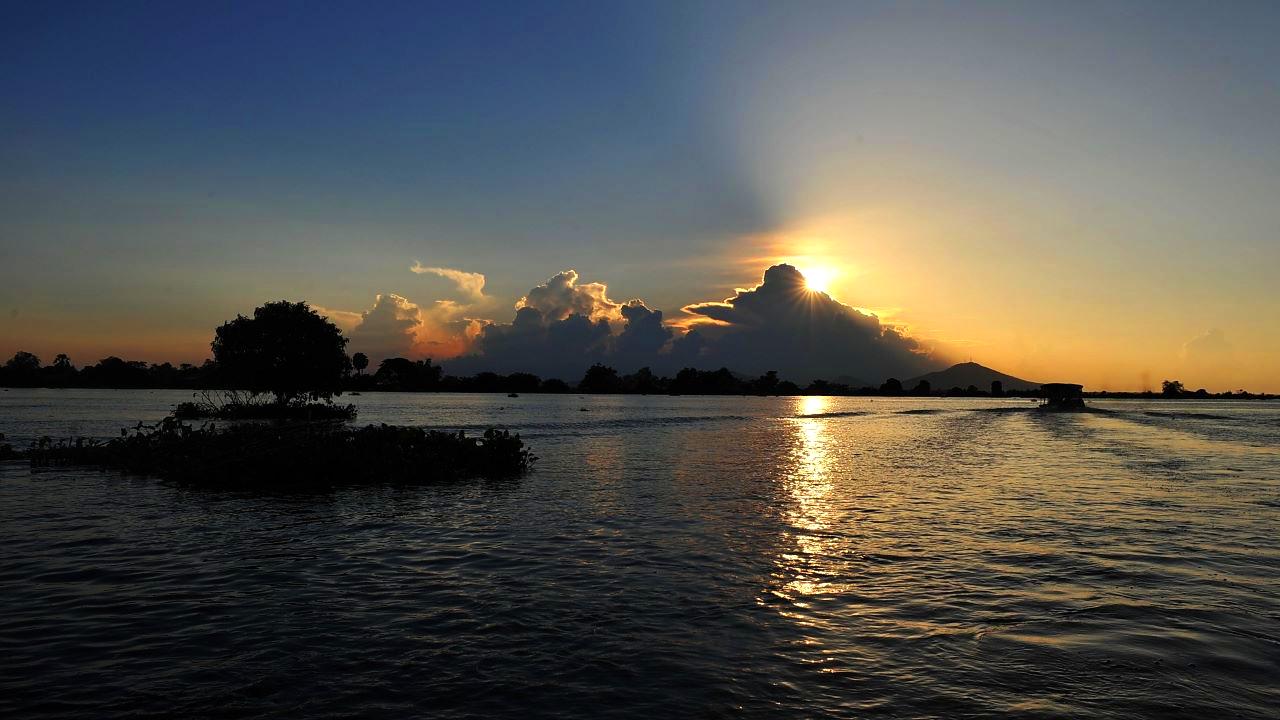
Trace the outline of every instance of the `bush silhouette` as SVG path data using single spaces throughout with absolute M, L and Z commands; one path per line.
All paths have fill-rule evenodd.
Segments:
M 351 364 L 345 353 L 346 339 L 335 325 L 314 311 L 304 302 L 278 301 L 256 308 L 252 318 L 241 316 L 217 328 L 211 348 L 224 386 L 274 396 L 276 405 L 286 405 L 298 400 L 327 400 L 341 391 L 343 381 L 350 374 Z
M 597 363 L 587 370 L 578 386 L 579 392 L 596 393 L 615 393 L 621 391 L 622 384 L 617 372 L 614 368 Z
M 441 366 L 433 364 L 430 359 L 414 361 L 400 357 L 383 359 L 373 377 L 375 385 L 381 389 L 407 391 L 430 391 L 439 389 L 443 370 Z
M 901 395 L 903 392 L 903 387 L 901 381 L 896 378 L 888 378 L 880 387 L 880 391 L 887 395 Z

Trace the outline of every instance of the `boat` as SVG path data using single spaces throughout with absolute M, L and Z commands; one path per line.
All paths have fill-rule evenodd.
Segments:
M 1067 383 L 1048 383 L 1041 385 L 1043 401 L 1039 408 L 1040 410 L 1054 412 L 1079 412 L 1087 409 L 1082 396 L 1083 386 L 1079 384 Z

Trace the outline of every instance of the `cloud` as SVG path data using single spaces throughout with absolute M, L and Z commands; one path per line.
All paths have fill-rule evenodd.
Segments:
M 1233 345 L 1227 340 L 1222 330 L 1218 328 L 1213 328 L 1202 334 L 1188 341 L 1183 345 L 1181 353 L 1182 358 L 1190 362 L 1201 361 L 1220 361 L 1224 355 L 1229 355 L 1234 349 Z
M 673 374 L 683 367 L 714 369 L 725 366 L 742 373 L 755 374 L 772 370 L 801 383 L 820 377 L 828 379 L 855 378 L 877 384 L 889 376 L 909 377 L 935 369 L 938 365 L 918 342 L 883 322 L 875 315 L 840 303 L 826 294 L 807 290 L 802 273 L 789 265 L 775 265 L 765 272 L 761 284 L 721 301 L 697 303 L 684 307 L 684 323 L 666 321 L 662 312 L 637 299 L 621 302 L 610 299 L 605 283 L 580 283 L 577 271 L 566 269 L 533 288 L 515 303 L 515 315 L 508 324 L 472 318 L 476 305 L 443 300 L 422 307 L 397 294 L 382 293 L 351 329 L 352 351 L 363 351 L 375 360 L 392 356 L 445 360 L 448 373 L 462 375 L 485 371 L 505 373 L 521 371 L 576 381 L 592 363 L 603 362 L 629 373 L 646 366 L 661 374 Z
M 576 381 L 590 364 L 604 361 L 629 372 L 645 365 L 655 366 L 662 361 L 675 333 L 664 324 L 662 312 L 648 307 L 639 299 L 622 302 L 611 300 L 603 283 L 578 283 L 579 273 L 569 268 L 532 289 L 516 303 L 516 314 L 511 324 L 489 323 L 480 330 L 473 345 L 473 354 L 449 363 L 448 370 L 453 373 L 468 374 L 484 370 L 506 373 L 521 371 Z
M 1240 382 L 1241 368 L 1247 356 L 1238 354 L 1234 345 L 1227 338 L 1224 332 L 1218 328 L 1213 328 L 1189 340 L 1181 348 L 1177 372 L 1184 375 L 1183 379 L 1189 389 L 1212 385 L 1238 387 Z
M 311 303 L 310 307 L 323 317 L 325 317 L 346 333 L 350 333 L 361 321 L 363 317 L 362 313 L 356 312 L 330 309 Z
M 608 299 L 606 286 L 601 283 L 576 284 L 579 276 L 576 270 L 568 269 L 557 274 L 544 283 L 532 289 L 516 303 L 516 309 L 529 308 L 537 309 L 547 321 L 561 321 L 575 314 L 594 320 L 604 319 L 610 321 L 619 320 L 622 305 Z
M 363 352 L 376 361 L 388 357 L 412 355 L 422 323 L 419 307 L 404 297 L 391 293 L 377 294 L 373 307 L 362 314 L 360 323 L 354 327 L 350 333 L 351 342 L 349 350 Z
M 453 281 L 461 292 L 476 301 L 484 298 L 483 290 L 485 285 L 486 279 L 483 274 L 442 267 L 430 267 L 424 266 L 416 260 L 409 270 L 417 274 L 433 274 Z
M 673 331 L 663 324 L 663 313 L 659 310 L 650 309 L 641 300 L 633 299 L 620 306 L 619 311 L 625 322 L 622 332 L 618 336 L 614 345 L 612 354 L 617 357 L 619 362 L 627 362 L 633 364 L 654 358 L 666 348 L 673 338 Z M 640 367 L 640 365 L 624 365 L 628 370 Z
M 718 302 L 695 303 L 682 309 L 694 318 L 714 321 L 714 325 L 696 325 L 684 339 L 695 336 L 704 344 L 699 353 L 699 365 L 725 365 L 737 370 L 753 373 L 773 369 L 786 377 L 802 382 L 820 377 L 830 379 L 844 377 L 877 383 L 890 376 L 909 377 L 935 368 L 937 364 L 919 343 L 893 327 L 882 324 L 878 317 L 833 300 L 827 293 L 808 290 L 802 273 L 790 264 L 770 266 L 758 287 L 738 290 L 734 296 Z
M 469 306 L 446 300 L 440 300 L 426 306 L 421 306 L 396 293 L 376 294 L 373 307 L 361 313 L 316 308 L 341 327 L 350 339 L 349 352 L 364 352 L 375 364 L 388 357 L 432 358 L 437 359 L 453 357 L 468 352 L 485 322 L 466 317 Z
M 375 296 L 373 307 L 363 312 L 338 310 L 313 306 L 342 329 L 350 339 L 348 352 L 365 352 L 374 364 L 387 357 L 431 358 L 438 361 L 470 352 L 476 339 L 488 321 L 473 316 L 492 306 L 493 298 L 483 294 L 486 279 L 483 274 L 442 267 L 426 267 L 416 260 L 409 269 L 416 274 L 433 274 L 452 281 L 464 297 L 464 302 L 445 299 L 422 305 L 396 293 L 380 293 Z
M 520 307 L 511 324 L 491 323 L 482 328 L 473 346 L 474 354 L 453 361 L 447 365 L 450 372 L 466 375 L 485 370 L 506 373 L 519 371 L 530 372 L 545 377 L 557 377 L 574 380 L 592 363 L 602 360 L 607 354 L 607 345 L 612 333 L 607 320 L 592 320 L 585 315 L 573 314 L 559 320 L 550 319 L 535 307 Z

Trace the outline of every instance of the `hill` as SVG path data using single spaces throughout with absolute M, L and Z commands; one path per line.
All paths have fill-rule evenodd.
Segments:
M 945 390 L 955 387 L 966 388 L 971 385 L 983 390 L 989 390 L 993 381 L 1000 380 L 1006 390 L 1038 389 L 1041 383 L 1020 379 L 973 362 L 957 363 L 947 369 L 926 374 L 905 380 L 902 385 L 909 390 L 922 380 L 926 380 L 934 390 Z

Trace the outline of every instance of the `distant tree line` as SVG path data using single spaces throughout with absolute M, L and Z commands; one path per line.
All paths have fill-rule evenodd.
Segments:
M 804 386 L 780 378 L 774 370 L 752 379 L 723 368 L 716 370 L 681 369 L 674 377 L 659 376 L 646 367 L 629 374 L 620 374 L 615 368 L 600 364 L 592 365 L 577 383 L 520 372 L 505 375 L 489 372 L 463 377 L 445 375 L 441 366 L 429 360 L 412 360 L 400 357 L 384 359 L 373 372 L 367 372 L 368 357 L 356 352 L 347 365 L 355 372 L 338 372 L 341 379 L 335 389 L 349 391 L 556 393 L 672 394 L 703 395 L 937 395 L 984 396 L 992 394 L 973 387 L 936 392 L 924 381 L 905 391 L 900 380 L 892 378 L 877 387 L 857 387 L 818 379 Z M 110 356 L 93 365 L 77 368 L 67 355 L 60 354 L 47 366 L 34 354 L 20 351 L 0 368 L 0 387 L 98 388 L 244 389 L 277 388 L 286 372 L 257 367 L 231 367 L 231 360 L 207 360 L 201 365 L 152 364 Z
M 39 356 L 20 350 L 0 368 L 0 387 L 36 387 L 59 388 L 76 387 L 99 388 L 162 388 L 191 389 L 208 387 L 215 374 L 215 364 L 211 359 L 198 366 L 185 363 L 175 366 L 170 363 L 155 364 L 142 361 L 128 361 L 112 355 L 95 363 L 78 369 L 66 354 L 58 354 L 50 365 L 43 365 Z
M 373 372 L 367 372 L 368 358 L 358 352 L 349 360 L 354 372 L 343 373 L 333 390 L 432 392 L 674 394 L 679 395 L 821 395 L 852 396 L 1039 397 L 1039 391 L 1005 391 L 997 380 L 988 390 L 972 386 L 935 389 L 925 380 L 906 387 L 894 377 L 877 386 L 856 386 L 819 379 L 802 386 L 779 377 L 773 370 L 757 377 L 744 377 L 725 368 L 714 370 L 682 369 L 674 377 L 658 376 L 647 367 L 625 375 L 610 366 L 595 364 L 576 383 L 519 372 L 506 375 L 489 372 L 461 377 L 444 374 L 443 367 L 428 360 L 412 360 L 400 357 L 384 359 Z M 0 386 L 60 388 L 251 389 L 273 381 L 256 382 L 243 371 L 232 372 L 212 358 L 199 365 L 131 361 L 112 356 L 78 369 L 66 354 L 58 354 L 49 365 L 32 353 L 20 351 L 0 367 Z M 1270 397 L 1241 390 L 1212 394 L 1203 389 L 1189 391 L 1177 380 L 1164 382 L 1160 392 L 1085 392 L 1086 397 L 1150 399 L 1253 398 Z

